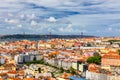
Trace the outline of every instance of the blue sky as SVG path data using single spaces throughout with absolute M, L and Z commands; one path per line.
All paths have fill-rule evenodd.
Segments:
M 82 32 L 86 35 L 105 36 L 120 36 L 120 1 L 118 0 L 0 0 L 1 5 L 0 6 L 0 34 L 21 34 L 24 32 L 26 32 L 28 34 L 47 34 L 50 32 L 52 32 L 52 34 L 79 34 Z

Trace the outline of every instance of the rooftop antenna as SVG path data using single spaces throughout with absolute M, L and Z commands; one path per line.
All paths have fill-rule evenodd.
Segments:
M 81 32 L 81 38 L 83 38 L 83 32 Z
M 25 34 L 27 33 L 23 32 L 23 38 L 25 38 Z
M 52 36 L 51 31 L 49 34 L 51 40 Z
M 23 32 L 23 36 L 24 35 L 27 33 Z

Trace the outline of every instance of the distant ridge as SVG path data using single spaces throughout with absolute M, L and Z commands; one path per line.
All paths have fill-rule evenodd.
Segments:
M 54 38 L 81 38 L 81 35 L 43 35 L 29 34 L 15 34 L 13 35 L 4 35 L 0 36 L 0 39 L 17 39 L 30 38 L 47 38 L 45 39 Z M 96 36 L 82 35 L 82 38 L 89 37 L 96 37 Z

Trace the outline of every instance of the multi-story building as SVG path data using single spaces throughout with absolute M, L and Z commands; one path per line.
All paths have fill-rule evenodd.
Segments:
M 106 69 L 111 70 L 109 71 L 113 72 L 114 75 L 120 75 L 120 55 L 119 54 L 114 52 L 115 53 L 111 52 L 107 54 L 105 54 L 102 58 L 102 62 L 101 63 L 103 68 Z
M 2 57 L 0 57 L 0 64 L 4 64 L 5 63 L 5 59 Z
M 41 58 L 40 54 L 38 53 L 31 52 L 33 53 L 30 52 L 28 53 L 15 55 L 14 59 L 16 63 L 22 63 L 31 61 L 36 60 L 40 60 Z
M 102 66 L 120 66 L 120 55 L 116 52 L 112 52 L 108 53 L 103 56 L 102 57 L 102 63 L 101 61 Z

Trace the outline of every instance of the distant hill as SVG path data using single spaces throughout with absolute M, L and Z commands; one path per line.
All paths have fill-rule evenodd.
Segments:
M 83 35 L 84 36 L 78 35 L 42 35 L 28 34 L 23 35 L 25 34 L 16 34 L 14 35 L 4 35 L 0 36 L 0 39 L 22 39 L 26 38 L 24 39 L 31 38 L 41 38 L 39 39 L 44 38 L 44 39 L 55 38 L 80 38 L 83 37 L 81 38 L 90 37 L 94 37 L 96 36 Z

